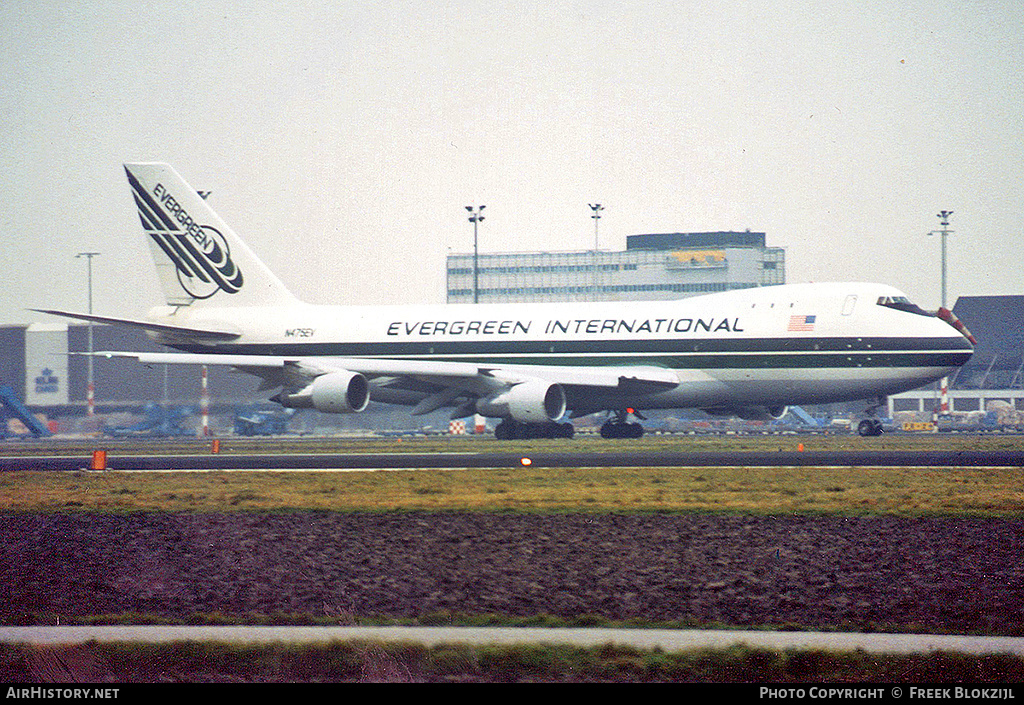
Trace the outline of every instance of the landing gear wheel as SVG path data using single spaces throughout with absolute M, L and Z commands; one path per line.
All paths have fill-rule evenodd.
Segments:
M 512 419 L 504 419 L 499 423 L 495 429 L 495 436 L 497 440 L 511 440 L 515 438 L 517 429 L 516 428 L 517 424 Z
M 631 409 L 620 409 L 613 411 L 614 417 L 610 419 L 601 426 L 600 433 L 604 439 L 631 438 L 637 439 L 644 435 L 644 427 L 638 423 L 628 421 L 630 414 L 634 414 L 640 418 L 644 418 L 640 413 Z
M 495 429 L 495 436 L 497 440 L 516 440 L 546 438 L 553 439 L 557 438 L 570 439 L 574 437 L 575 429 L 571 423 L 559 423 L 555 422 L 543 423 L 524 423 L 518 422 L 513 419 L 503 419 Z
M 635 423 L 623 423 L 615 420 L 611 420 L 602 425 L 600 432 L 602 437 L 606 439 L 627 438 L 641 438 L 645 432 L 642 425 Z

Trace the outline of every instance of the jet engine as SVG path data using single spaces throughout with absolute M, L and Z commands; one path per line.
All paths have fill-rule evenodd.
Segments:
M 291 408 L 313 408 L 324 413 L 352 413 L 364 411 L 369 401 L 369 384 L 365 377 L 361 374 L 344 370 L 340 370 L 316 377 L 311 384 L 301 391 L 293 394 L 279 394 L 272 399 L 283 406 Z
M 478 413 L 492 417 L 510 418 L 522 423 L 540 423 L 554 421 L 563 416 L 566 410 L 566 398 L 563 388 L 559 385 L 537 380 L 518 384 L 491 397 L 479 400 L 476 406 Z
M 732 407 L 722 408 L 704 409 L 705 412 L 715 416 L 735 416 L 741 419 L 751 421 L 761 421 L 778 420 L 785 416 L 788 411 L 788 405 L 773 406 L 751 405 L 753 406 Z

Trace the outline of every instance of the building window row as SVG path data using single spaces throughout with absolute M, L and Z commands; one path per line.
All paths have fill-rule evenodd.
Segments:
M 594 268 L 593 264 L 583 264 L 579 265 L 552 265 L 530 266 L 483 266 L 478 268 L 478 274 L 506 274 L 529 273 L 578 272 L 592 272 Z M 598 270 L 607 272 L 624 270 L 633 272 L 638 267 L 634 264 L 602 264 L 598 266 Z M 449 267 L 448 272 L 449 276 L 472 275 L 473 267 Z
M 632 293 L 655 292 L 692 293 L 708 293 L 757 287 L 756 283 L 702 283 L 700 284 L 656 284 L 612 285 L 596 287 L 599 293 Z M 561 286 L 557 287 L 529 287 L 479 288 L 479 294 L 483 296 L 551 295 L 568 294 L 586 294 L 595 292 L 594 286 Z M 472 288 L 448 289 L 448 298 L 471 297 L 473 293 Z
M 501 274 L 583 272 L 591 272 L 595 269 L 593 264 L 580 264 L 578 265 L 548 265 L 526 266 L 482 266 L 478 268 L 478 274 Z M 669 262 L 671 268 L 678 268 L 682 266 L 693 268 L 719 268 L 727 266 L 724 260 L 715 262 L 693 261 L 681 263 L 673 261 Z M 610 272 L 619 271 L 638 271 L 638 266 L 635 262 L 626 264 L 604 264 L 598 265 L 598 271 Z M 468 276 L 473 274 L 473 267 L 448 267 L 448 276 Z M 766 257 L 762 264 L 762 269 L 771 270 L 778 269 L 784 260 Z

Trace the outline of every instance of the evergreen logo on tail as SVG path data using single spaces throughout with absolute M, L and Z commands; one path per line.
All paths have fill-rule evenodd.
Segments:
M 144 230 L 175 265 L 179 284 L 188 295 L 196 299 L 206 299 L 221 291 L 231 294 L 239 292 L 243 284 L 242 272 L 232 259 L 228 242 L 219 230 L 212 226 L 198 223 L 161 182 L 157 182 L 150 193 L 126 166 L 126 171 Z

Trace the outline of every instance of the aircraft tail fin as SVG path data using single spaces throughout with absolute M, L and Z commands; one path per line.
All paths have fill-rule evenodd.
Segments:
M 296 303 L 296 299 L 276 276 L 215 212 L 199 194 L 169 165 L 161 163 L 133 163 L 124 165 L 146 238 L 149 242 L 167 304 L 175 306 L 232 306 L 271 305 Z

